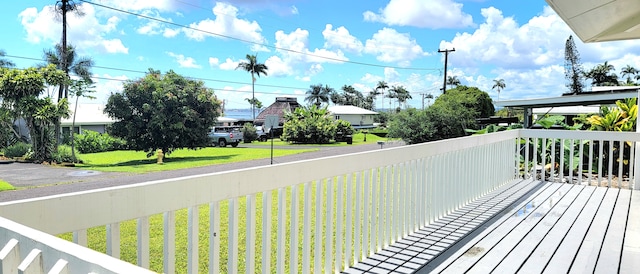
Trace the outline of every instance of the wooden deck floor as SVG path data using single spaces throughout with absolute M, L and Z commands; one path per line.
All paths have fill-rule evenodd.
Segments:
M 496 190 L 408 236 L 377 253 L 342 273 L 566 273 L 640 273 L 640 191 L 622 190 L 612 188 L 526 181 L 515 181 Z
M 610 188 L 552 183 L 545 183 L 541 187 L 510 209 L 507 214 L 495 217 L 484 226 L 478 229 L 476 235 L 470 236 L 456 244 L 420 269 L 418 273 L 613 273 L 640 273 L 640 191 L 622 190 Z

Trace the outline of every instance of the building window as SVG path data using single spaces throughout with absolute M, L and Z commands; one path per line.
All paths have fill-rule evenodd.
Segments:
M 335 120 L 340 120 L 340 116 L 339 115 L 335 115 Z

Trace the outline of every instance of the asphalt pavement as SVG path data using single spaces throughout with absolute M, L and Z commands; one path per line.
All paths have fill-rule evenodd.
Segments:
M 0 179 L 9 182 L 19 190 L 0 192 L 0 202 L 19 200 L 109 187 L 126 185 L 164 179 L 175 178 L 199 174 L 205 174 L 272 164 L 270 158 L 233 163 L 213 165 L 193 168 L 140 174 L 116 172 L 102 172 L 70 167 L 53 166 L 27 163 L 15 163 L 0 164 Z M 302 153 L 274 158 L 274 164 L 319 158 L 352 153 L 381 149 L 379 144 L 366 144 L 364 145 L 342 146 L 337 147 L 325 146 L 318 146 L 318 151 Z M 404 145 L 399 141 L 394 141 L 383 144 L 382 149 Z M 269 147 L 267 142 L 266 143 L 242 144 L 239 146 L 264 147 Z

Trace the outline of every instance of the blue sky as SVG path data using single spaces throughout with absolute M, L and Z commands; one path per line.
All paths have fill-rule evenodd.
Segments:
M 543 0 L 517 1 L 450 0 L 370 0 L 366 1 L 304 0 L 234 0 L 223 2 L 196 0 L 108 0 L 77 1 L 84 16 L 70 15 L 68 27 L 69 41 L 77 47 L 80 56 L 92 57 L 95 62 L 96 99 L 85 103 L 105 103 L 110 93 L 121 91 L 123 81 L 140 78 L 149 67 L 164 72 L 171 69 L 185 76 L 202 79 L 229 108 L 250 108 L 244 99 L 251 97 L 251 79 L 248 73 L 234 68 L 248 54 L 257 54 L 258 60 L 269 66 L 268 75 L 256 80 L 256 97 L 266 105 L 272 104 L 276 96 L 293 95 L 303 102 L 305 91 L 313 84 L 326 84 L 338 90 L 344 85 L 351 85 L 366 95 L 380 80 L 407 88 L 413 97 L 408 104 L 419 109 L 422 105 L 422 94 L 440 95 L 444 57 L 437 49 L 456 49 L 449 56 L 448 75 L 456 75 L 464 85 L 476 86 L 490 94 L 494 100 L 520 99 L 559 96 L 566 91 L 563 65 L 565 40 L 573 33 Z M 61 40 L 61 22 L 55 19 L 53 8 L 54 0 L 7 1 L 0 11 L 4 36 L 0 47 L 18 67 L 28 67 L 39 63 L 45 49 L 50 49 Z M 640 40 L 589 44 L 584 44 L 574 36 L 585 70 L 605 61 L 614 65 L 617 73 L 627 64 L 640 69 Z M 491 89 L 494 79 L 503 79 L 507 87 L 499 94 Z

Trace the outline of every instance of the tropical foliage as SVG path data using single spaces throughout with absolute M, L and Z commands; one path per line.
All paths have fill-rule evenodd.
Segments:
M 603 64 L 600 64 L 593 68 L 589 71 L 585 73 L 585 77 L 592 79 L 592 86 L 618 86 L 618 76 L 614 73 L 615 69 L 613 65 L 608 63 L 606 60 Z
M 324 144 L 329 143 L 334 139 L 339 127 L 342 133 L 349 131 L 353 133 L 353 130 L 348 122 L 339 120 L 335 122 L 326 108 L 319 108 L 314 105 L 307 107 L 301 107 L 291 112 L 286 113 L 283 134 L 283 140 L 294 143 L 305 143 Z
M 4 117 L 22 117 L 24 118 L 31 137 L 31 143 L 33 154 L 32 158 L 36 161 L 50 161 L 57 148 L 55 134 L 54 136 L 56 122 L 62 117 L 64 118 L 69 117 L 69 112 L 67 100 L 65 99 L 55 103 L 48 97 L 41 96 L 47 86 L 57 86 L 69 81 L 64 72 L 57 69 L 53 64 L 39 68 L 15 69 L 0 68 L 0 97 L 3 111 L 0 113 Z M 7 118 L 2 118 L 5 123 Z
M 606 131 L 635 131 L 638 110 L 636 102 L 637 98 L 630 98 L 623 101 L 617 101 L 616 106 L 610 108 L 605 106 L 601 107 L 599 115 L 592 115 L 585 120 L 591 125 L 591 130 Z
M 95 131 L 87 130 L 83 130 L 82 134 L 75 135 L 74 138 L 75 148 L 81 153 L 93 153 L 127 149 L 127 145 L 125 141 L 119 138 L 114 137 L 106 133 L 100 133 Z
M 306 93 L 305 101 L 310 104 L 314 104 L 315 106 L 319 108 L 323 103 L 328 103 L 329 101 L 332 88 L 328 87 L 330 86 L 323 87 L 321 83 L 316 85 L 311 85 L 309 89 Z
M 497 90 L 498 96 L 498 102 L 500 97 L 500 93 L 506 86 L 504 79 L 494 79 L 493 81 L 494 83 L 492 87 L 492 89 Z
M 170 71 L 163 75 L 157 71 L 151 70 L 144 78 L 128 82 L 124 86 L 123 92 L 113 94 L 109 97 L 105 109 L 105 113 L 116 121 L 110 131 L 113 135 L 124 139 L 132 149 L 147 152 L 147 156 L 153 155 L 157 149 L 161 149 L 167 155 L 177 148 L 183 148 L 194 149 L 206 146 L 209 140 L 207 135 L 217 119 L 221 103 L 214 97 L 213 90 L 205 87 L 203 82 L 188 79 L 174 72 Z

